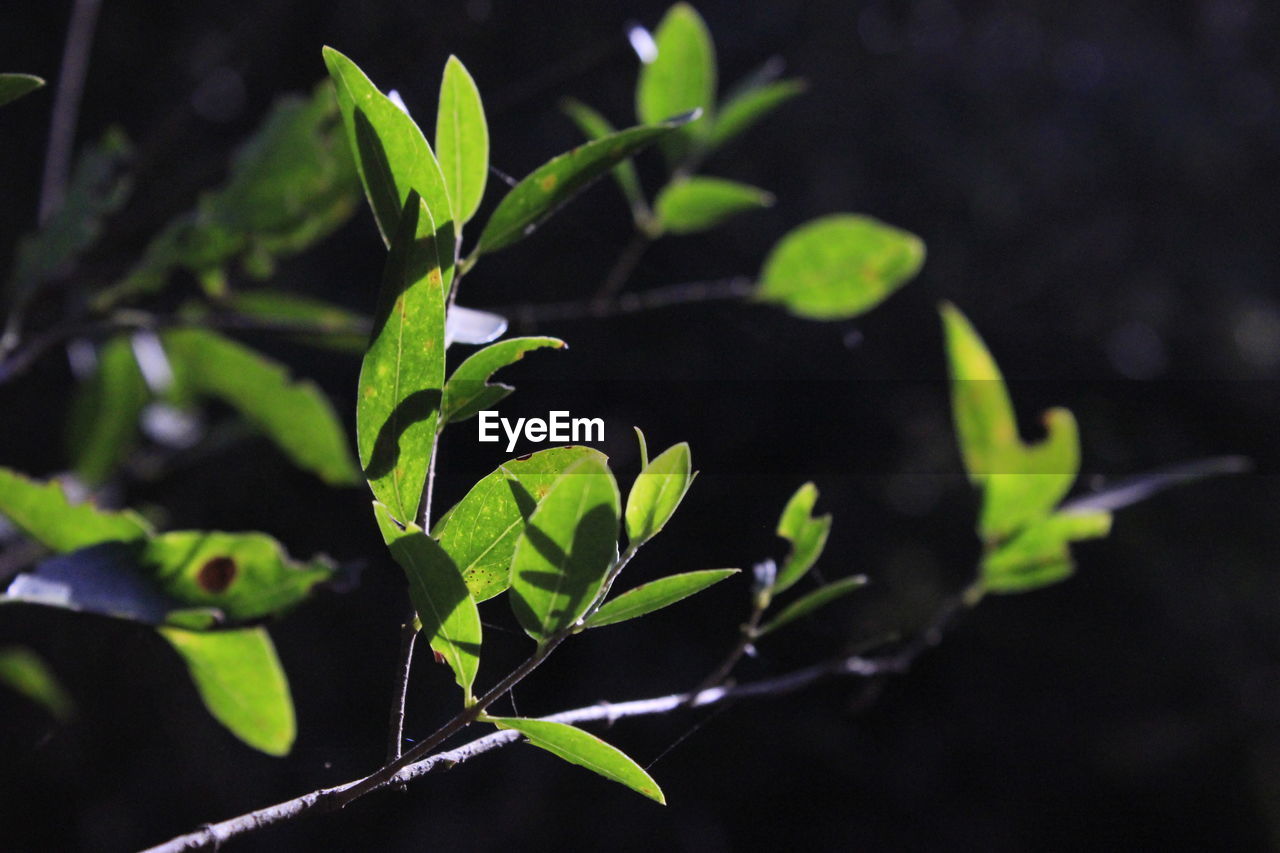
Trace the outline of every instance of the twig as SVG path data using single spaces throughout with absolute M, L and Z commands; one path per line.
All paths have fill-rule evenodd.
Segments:
M 490 309 L 526 326 L 541 322 L 567 320 L 591 319 L 632 314 L 684 304 L 745 299 L 751 296 L 756 287 L 751 278 L 740 276 L 731 278 L 676 284 L 643 291 L 625 293 L 611 299 L 518 304 Z
M 75 133 L 94 32 L 101 0 L 75 0 L 71 15 L 52 112 L 48 148 L 42 177 L 37 221 L 43 226 L 64 202 L 69 175 Z
M 414 649 L 418 632 L 415 627 L 416 614 L 411 608 L 402 627 L 399 659 L 394 683 L 390 717 L 386 763 L 390 763 L 400 758 L 402 754 L 406 700 Z
M 647 234 L 637 230 L 633 234 L 606 276 L 593 301 L 606 304 L 621 291 L 635 270 L 652 240 Z

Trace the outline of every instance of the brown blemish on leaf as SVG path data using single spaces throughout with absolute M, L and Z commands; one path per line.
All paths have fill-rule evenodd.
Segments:
M 437 285 L 442 286 L 443 284 L 442 275 L 438 267 L 431 269 L 428 275 L 428 279 L 432 285 Z
M 225 556 L 218 556 L 207 560 L 197 572 L 196 581 L 199 587 L 206 592 L 213 594 L 218 594 L 226 591 L 235 579 L 238 572 L 238 567 L 232 558 Z
M 538 180 L 539 187 L 545 192 L 550 192 L 554 189 L 558 182 L 558 175 L 552 173 Z
M 442 665 L 447 663 L 446 657 L 439 651 L 433 649 L 433 656 L 436 663 Z

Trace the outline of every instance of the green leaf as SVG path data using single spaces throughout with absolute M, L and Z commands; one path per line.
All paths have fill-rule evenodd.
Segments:
M 61 485 L 55 481 L 39 483 L 7 468 L 0 467 L 0 513 L 26 534 L 53 551 L 66 552 L 106 542 L 132 542 L 146 539 L 151 531 L 148 523 L 140 516 L 130 511 L 113 512 L 99 509 L 90 503 L 73 503 L 66 496 Z
M 163 332 L 162 341 L 174 374 L 176 387 L 187 393 L 216 398 L 231 406 L 272 440 L 294 463 L 332 485 L 352 485 L 360 480 L 344 429 L 330 401 L 312 381 L 291 379 L 288 368 L 237 342 L 210 331 L 198 329 L 177 329 Z
M 81 481 L 92 487 L 99 486 L 112 476 L 136 445 L 141 415 L 151 396 L 138 366 L 128 336 L 116 336 L 105 341 L 97 351 L 97 365 L 92 375 L 78 387 L 72 401 L 68 424 L 67 446 L 73 469 Z
M 697 11 L 687 3 L 677 3 L 670 8 L 654 32 L 657 55 L 655 59 L 641 68 L 636 91 L 636 114 L 641 123 L 651 124 L 700 108 L 705 118 L 682 129 L 661 143 L 669 164 L 674 167 L 682 163 L 695 147 L 705 141 L 711 132 L 717 87 L 715 50 L 710 32 Z
M 453 208 L 443 173 L 432 149 L 413 119 L 380 91 L 352 61 L 332 48 L 326 47 L 323 52 L 325 62 L 337 88 L 339 106 L 352 151 L 356 152 L 357 167 L 381 234 L 389 247 L 411 191 L 417 191 L 432 218 L 439 248 L 438 260 L 445 285 L 452 280 L 457 228 L 451 213 Z
M 221 302 L 222 306 L 232 311 L 261 321 L 283 325 L 296 324 L 315 330 L 291 334 L 290 339 L 313 346 L 363 354 L 368 345 L 372 322 L 370 318 L 325 301 L 281 290 L 256 289 L 233 293 Z
M 709 147 L 719 148 L 748 129 L 767 115 L 806 90 L 808 85 L 803 80 L 793 79 L 772 82 L 744 89 L 727 98 L 720 107 L 710 134 Z
M 53 673 L 41 658 L 29 649 L 18 646 L 0 647 L 0 682 L 44 708 L 57 720 L 66 721 L 74 715 L 74 704 Z
M 486 223 L 475 251 L 477 255 L 507 247 L 532 233 L 537 227 L 582 190 L 631 155 L 674 131 L 689 121 L 690 116 L 680 116 L 660 124 L 636 126 L 602 138 L 590 141 L 545 163 L 521 181 L 505 195 Z
M 855 317 L 875 307 L 918 273 L 925 256 L 924 243 L 914 235 L 865 216 L 849 214 L 837 214 L 814 220 L 791 231 L 775 245 L 762 268 L 757 298 L 762 301 L 781 304 L 795 315 L 817 320 L 834 320 Z
M 1010 593 L 1030 591 L 1066 579 L 1075 571 L 1068 545 L 1072 542 L 1105 537 L 1110 532 L 1111 516 L 1108 512 L 1071 512 L 1057 513 L 1022 530 L 1009 540 L 984 555 L 981 565 L 980 581 L 984 590 L 997 593 Z
M 384 506 L 375 502 L 374 509 L 379 527 L 393 557 L 403 568 L 409 580 L 411 597 L 425 636 L 433 649 L 449 664 L 468 702 L 472 700 L 472 688 L 479 665 L 482 633 L 479 613 L 457 566 L 446 552 L 418 526 L 411 524 L 402 529 Z
M 291 750 L 296 734 L 295 714 L 287 680 L 269 635 L 261 627 L 219 632 L 193 632 L 177 628 L 159 628 L 161 634 L 183 658 L 200 695 L 210 714 L 247 745 L 273 756 L 284 756 Z
M 505 591 L 510 585 L 513 554 L 526 522 L 560 476 L 570 467 L 584 459 L 592 459 L 604 466 L 607 458 L 594 448 L 571 446 L 546 449 L 505 463 L 476 483 L 462 500 L 437 521 L 433 534 L 458 566 L 475 600 L 484 601 Z
M 850 576 L 828 584 L 811 593 L 805 595 L 784 608 L 757 632 L 757 636 L 764 636 L 792 622 L 865 585 L 868 580 L 863 576 Z
M 500 728 L 516 730 L 525 736 L 530 744 L 548 751 L 566 761 L 583 767 L 665 805 L 665 797 L 656 782 L 635 762 L 615 747 L 583 730 L 567 724 L 544 720 L 509 717 L 489 717 L 488 720 Z
M 489 145 L 488 129 L 479 92 L 472 77 L 457 57 L 450 56 L 445 67 L 439 99 L 436 132 L 436 148 L 448 192 L 453 204 L 452 215 L 459 228 L 473 217 L 481 202 L 488 175 Z
M 660 532 L 680 504 L 692 481 L 690 450 L 687 443 L 683 442 L 669 448 L 646 465 L 637 477 L 628 497 L 625 513 L 628 538 L 632 545 L 640 544 Z
M 523 358 L 525 353 L 536 349 L 549 347 L 558 349 L 566 347 L 564 340 L 550 337 L 522 337 L 504 340 L 481 349 L 466 359 L 451 375 L 444 389 L 444 421 L 449 423 L 463 421 L 474 416 L 481 410 L 490 408 L 516 389 L 501 383 L 491 385 L 488 381 L 496 371 Z
M 411 191 L 387 260 L 375 315 L 373 339 L 361 365 L 357 411 L 357 443 L 364 472 L 376 499 L 387 506 L 397 520 L 406 524 L 416 520 L 435 445 L 445 377 L 445 287 L 436 253 L 421 247 L 435 240 L 429 207 Z
M 774 201 L 773 195 L 763 190 L 744 184 L 718 178 L 696 176 L 672 181 L 661 190 L 655 202 L 655 209 L 659 222 L 666 231 L 675 234 L 689 234 L 713 228 L 726 220 L 742 213 L 771 206 Z
M 588 457 L 572 465 L 560 476 L 531 515 L 516 545 L 511 568 L 512 607 L 518 620 L 527 633 L 540 642 L 574 625 L 592 604 L 617 554 L 619 503 L 618 487 L 608 467 L 597 458 Z
M 596 628 L 636 618 L 666 607 L 695 594 L 737 573 L 738 569 L 718 569 L 689 572 L 668 576 L 636 587 L 608 601 L 585 620 L 585 628 Z
M 561 101 L 561 109 L 578 127 L 589 140 L 600 139 L 616 133 L 616 128 L 601 114 L 589 106 L 575 99 L 568 98 Z M 613 175 L 634 213 L 647 213 L 647 204 L 636 167 L 632 160 L 626 158 L 613 168 Z
M 776 530 L 777 535 L 791 542 L 791 550 L 776 578 L 773 590 L 774 594 L 783 592 L 804 577 L 821 555 L 829 534 L 831 523 L 831 515 L 812 517 L 812 511 L 818 496 L 818 489 L 810 482 L 800 487 L 787 503 L 781 516 Z
M 15 73 L 0 73 L 0 106 L 5 105 L 45 85 L 45 81 L 41 78 L 34 75 Z

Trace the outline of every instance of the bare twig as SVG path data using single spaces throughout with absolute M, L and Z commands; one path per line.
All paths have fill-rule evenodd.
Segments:
M 526 326 L 548 321 L 592 319 L 638 313 L 678 305 L 704 302 L 741 300 L 750 297 L 756 286 L 750 278 L 739 276 L 731 278 L 675 284 L 637 292 L 624 293 L 615 298 L 520 304 L 490 309 Z
M 607 275 L 594 298 L 594 302 L 606 304 L 621 291 L 634 272 L 645 252 L 652 241 L 650 237 L 637 229 L 633 234 Z
M 386 763 L 390 763 L 400 758 L 402 754 L 406 698 L 417 634 L 415 624 L 416 614 L 411 608 L 402 627 L 400 649 L 391 705 Z
M 52 112 L 48 147 L 43 171 L 39 201 L 38 220 L 42 226 L 64 203 L 69 175 L 74 139 L 95 27 L 102 0 L 75 0 L 71 15 Z

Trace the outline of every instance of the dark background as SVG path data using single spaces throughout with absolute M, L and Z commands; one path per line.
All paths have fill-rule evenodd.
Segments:
M 772 309 L 725 303 L 538 328 L 570 340 L 570 352 L 531 357 L 508 374 L 523 389 L 505 405 L 518 416 L 559 408 L 607 419 L 606 449 L 625 484 L 637 466 L 630 424 L 646 427 L 652 448 L 689 438 L 701 475 L 678 516 L 627 572 L 634 583 L 673 571 L 750 563 L 785 550 L 771 529 L 790 491 L 812 477 L 836 523 L 820 572 L 870 574 L 869 592 L 779 635 L 741 675 L 777 674 L 891 630 L 909 631 L 971 576 L 975 500 L 961 475 L 950 430 L 936 302 L 951 298 L 971 316 L 1007 372 L 1030 435 L 1044 406 L 1067 404 L 1081 418 L 1086 472 L 1079 489 L 1172 462 L 1227 452 L 1253 456 L 1258 473 L 1196 485 L 1122 512 L 1110 540 L 1078 547 L 1079 576 L 1042 593 L 985 601 L 907 676 L 875 684 L 842 682 L 721 712 L 652 767 L 671 804 L 665 809 L 533 749 L 512 748 L 347 809 L 252 837 L 237 849 L 878 849 L 1266 848 L 1280 839 L 1280 596 L 1275 429 L 1280 362 L 1276 195 L 1280 144 L 1279 9 L 1265 2 L 700 2 L 718 44 L 722 89 L 776 53 L 812 90 L 708 164 L 707 171 L 775 190 L 778 205 L 707 236 L 666 239 L 645 257 L 632 288 L 751 273 L 785 230 L 829 211 L 863 211 L 921 234 L 930 250 L 921 278 L 857 323 L 811 324 Z M 369 560 L 358 591 L 322 595 L 272 628 L 298 704 L 300 739 L 287 760 L 268 759 L 239 744 L 205 714 L 175 655 L 145 627 L 54 612 L 5 609 L 0 638 L 37 648 L 63 678 L 81 713 L 65 728 L 4 692 L 0 816 L 5 849 L 129 849 L 374 769 L 380 759 L 404 584 L 378 542 L 363 490 L 329 491 L 254 440 L 194 463 L 159 482 L 125 484 L 127 500 L 167 505 L 175 527 L 266 528 L 298 552 Z M 149 234 L 222 178 L 228 155 L 280 93 L 307 89 L 323 76 L 320 45 L 338 46 L 424 118 L 433 115 L 440 68 L 451 51 L 467 62 L 487 100 L 496 166 L 518 176 L 579 140 L 555 102 L 572 93 L 627 124 L 637 64 L 622 35 L 628 19 L 656 25 L 663 4 L 472 2 L 164 4 L 106 0 L 94 46 L 79 138 L 120 123 L 140 149 L 135 197 L 85 267 L 103 281 L 125 269 Z M 673 610 L 573 642 L 516 693 L 522 714 L 665 693 L 694 685 L 720 658 L 745 610 L 745 584 L 735 580 Z M 481 307 L 589 296 L 627 238 L 628 218 L 615 188 L 602 184 L 521 245 L 484 261 L 466 283 L 462 302 Z M 43 476 L 66 466 L 60 438 L 71 378 L 57 353 L 0 393 L 0 462 Z M 317 249 L 282 265 L 275 283 L 368 311 L 383 251 L 365 211 Z M 0 123 L 0 263 L 33 222 L 50 93 L 5 108 Z M 8 3 L 0 25 L 4 69 L 56 76 L 69 3 Z M 444 507 L 506 455 L 462 428 L 446 441 L 438 493 Z M 606 736 L 646 764 L 707 717 L 691 713 L 622 723 Z M 408 736 L 421 738 L 449 713 L 456 692 L 447 673 L 422 659 L 411 690 Z M 256 340 L 323 384 L 348 412 L 358 364 L 350 358 Z M 521 637 L 490 630 L 482 681 L 526 651 Z M 657 157 L 640 161 L 652 189 Z M 485 618 L 511 625 L 500 603 Z

